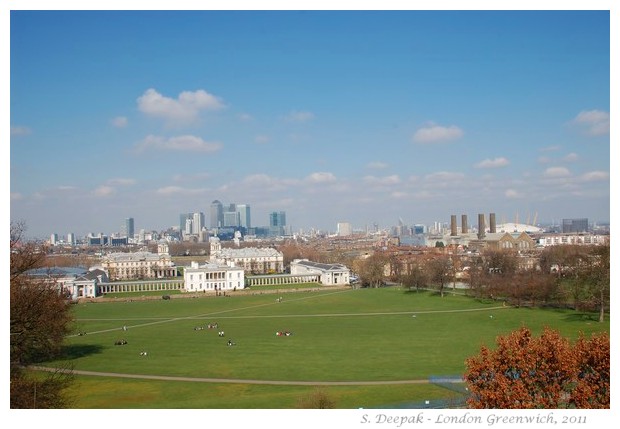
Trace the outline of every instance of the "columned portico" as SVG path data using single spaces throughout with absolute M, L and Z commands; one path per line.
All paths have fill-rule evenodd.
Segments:
M 246 285 L 251 287 L 252 286 L 283 285 L 288 284 L 315 283 L 320 283 L 320 276 L 316 274 L 305 274 L 303 275 L 275 275 L 253 276 L 246 276 Z

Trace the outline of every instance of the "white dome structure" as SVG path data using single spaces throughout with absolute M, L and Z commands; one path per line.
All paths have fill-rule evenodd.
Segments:
M 519 233 L 523 232 L 530 233 L 545 232 L 542 228 L 531 225 L 516 223 L 504 223 L 496 226 L 496 232 L 516 233 L 514 232 Z

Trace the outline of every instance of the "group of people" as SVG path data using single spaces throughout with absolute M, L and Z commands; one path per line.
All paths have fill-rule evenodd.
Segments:
M 293 334 L 289 331 L 277 331 L 276 334 L 276 336 L 290 336 Z

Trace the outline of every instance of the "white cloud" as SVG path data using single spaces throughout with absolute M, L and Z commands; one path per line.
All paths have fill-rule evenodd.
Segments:
M 23 199 L 23 195 L 20 193 L 15 192 L 11 192 L 10 195 L 10 200 L 13 200 L 18 201 Z
M 104 185 L 103 185 L 93 190 L 93 194 L 98 197 L 107 197 L 114 194 L 116 190 L 112 187 Z
M 609 173 L 604 171 L 593 171 L 584 174 L 581 176 L 581 180 L 586 182 L 599 181 L 605 181 L 609 179 Z
M 203 90 L 198 90 L 194 92 L 187 91 L 180 93 L 177 99 L 166 97 L 157 92 L 154 88 L 146 90 L 144 94 L 137 99 L 139 110 L 149 116 L 166 120 L 170 124 L 178 124 L 191 123 L 197 119 L 200 111 L 205 110 L 218 110 L 225 107 L 224 103 L 217 97 Z
M 392 198 L 397 199 L 404 199 L 410 196 L 406 192 L 398 191 L 393 191 L 390 195 Z
M 128 124 L 128 120 L 126 117 L 122 116 L 120 116 L 113 118 L 111 121 L 112 126 L 116 127 L 117 128 L 123 128 L 127 126 Z
M 367 167 L 371 169 L 375 169 L 379 170 L 380 169 L 384 169 L 388 167 L 388 164 L 383 162 L 378 161 L 374 161 L 367 164 Z
M 168 187 L 163 187 L 156 190 L 155 192 L 160 195 L 180 195 L 189 196 L 196 195 L 204 193 L 205 189 L 198 189 L 186 188 L 175 186 L 166 186 Z
M 589 135 L 596 136 L 609 134 L 610 128 L 610 116 L 608 112 L 597 110 L 592 110 L 588 111 L 581 111 L 573 120 L 572 122 L 585 127 L 586 131 Z
M 200 180 L 201 181 L 207 180 L 212 178 L 213 174 L 206 172 L 201 172 L 199 173 L 187 175 L 181 174 L 177 174 L 172 177 L 172 180 L 176 182 L 180 182 Z
M 550 146 L 544 147 L 539 149 L 539 151 L 543 152 L 547 152 L 556 151 L 560 149 L 562 147 L 558 145 L 552 145 Z
M 544 156 L 538 158 L 538 163 L 545 164 L 549 163 L 551 162 L 551 158 Z
M 256 143 L 263 144 L 267 143 L 271 140 L 269 136 L 263 135 L 257 135 L 254 140 Z
M 401 183 L 401 181 L 398 175 L 392 175 L 384 177 L 367 176 L 363 178 L 364 183 L 371 185 L 393 185 Z
M 11 126 L 10 129 L 10 135 L 13 136 L 18 136 L 27 135 L 31 134 L 31 130 L 27 127 L 21 126 Z
M 133 185 L 137 182 L 136 181 L 135 179 L 121 178 L 116 178 L 112 179 L 109 179 L 107 182 L 108 185 L 116 186 L 120 185 L 121 186 L 128 186 Z
M 565 156 L 564 155 L 563 161 L 568 162 L 574 162 L 578 160 L 579 158 L 579 157 L 576 153 L 572 152 L 574 153 L 570 153 Z
M 266 174 L 255 174 L 247 176 L 243 179 L 243 183 L 247 185 L 260 186 L 265 186 L 273 184 L 274 180 Z
M 289 122 L 307 122 L 313 120 L 315 116 L 312 112 L 306 111 L 294 111 L 287 114 L 284 118 L 285 120 Z
M 523 196 L 523 194 L 513 189 L 507 189 L 504 194 L 506 198 L 513 199 L 522 198 Z
M 208 142 L 199 137 L 188 135 L 167 138 L 159 136 L 149 135 L 141 142 L 135 146 L 136 152 L 142 152 L 149 149 L 178 151 L 199 152 L 210 153 L 215 152 L 221 149 L 222 144 L 218 142 Z
M 417 130 L 413 137 L 413 142 L 424 143 L 436 143 L 454 140 L 463 136 L 464 132 L 458 127 L 453 125 L 448 127 L 436 125 L 430 125 L 428 126 Z
M 336 181 L 336 177 L 331 173 L 327 172 L 315 172 L 306 177 L 306 181 L 312 183 L 331 183 Z
M 570 176 L 570 172 L 567 168 L 563 167 L 551 167 L 546 169 L 543 173 L 544 177 L 551 178 L 565 177 Z
M 444 172 L 439 172 L 433 173 L 426 175 L 424 179 L 428 182 L 433 182 L 454 181 L 459 181 L 464 180 L 466 176 L 461 173 L 452 172 L 448 172 L 442 171 Z
M 500 158 L 490 159 L 486 159 L 482 161 L 475 165 L 476 168 L 496 168 L 503 167 L 509 165 L 509 160 L 503 157 L 498 157 Z

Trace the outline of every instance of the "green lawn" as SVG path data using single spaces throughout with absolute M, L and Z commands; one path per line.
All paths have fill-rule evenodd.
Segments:
M 314 381 L 389 381 L 427 379 L 433 376 L 458 376 L 464 372 L 464 359 L 478 352 L 482 344 L 493 346 L 496 337 L 526 325 L 536 334 L 548 326 L 575 340 L 581 332 L 589 336 L 592 332 L 609 331 L 609 322 L 597 323 L 596 317 L 566 310 L 549 310 L 503 307 L 499 302 L 485 302 L 458 295 L 438 296 L 429 292 L 414 293 L 392 287 L 379 289 L 304 291 L 283 294 L 283 302 L 277 303 L 273 294 L 237 294 L 233 296 L 147 301 L 87 303 L 74 306 L 76 321 L 75 331 L 86 331 L 86 335 L 68 337 L 67 360 L 50 364 L 69 365 L 77 370 L 185 377 L 251 380 Z M 294 408 L 298 399 L 312 391 L 315 387 L 130 379 L 77 376 L 75 408 Z M 339 386 L 322 387 L 340 408 L 377 407 L 408 401 L 449 399 L 455 395 L 453 391 L 431 384 L 393 384 L 389 385 Z M 219 329 L 194 329 L 218 321 Z M 290 337 L 279 337 L 274 333 L 286 330 L 293 332 Z M 128 345 L 115 346 L 114 341 L 127 339 Z M 232 347 L 225 345 L 229 338 L 237 344 Z M 225 338 L 217 336 L 220 329 L 225 332 Z M 140 356 L 140 351 L 148 351 L 147 356 Z

